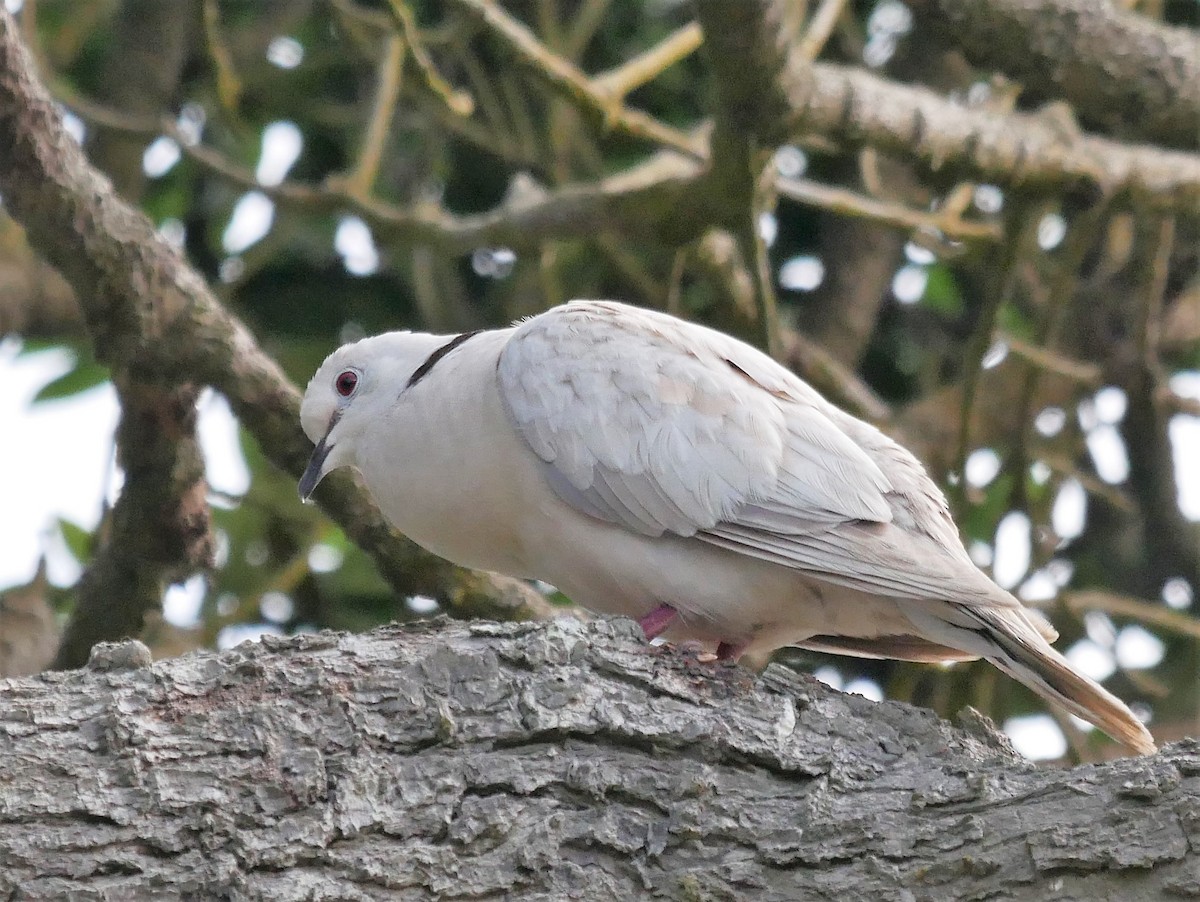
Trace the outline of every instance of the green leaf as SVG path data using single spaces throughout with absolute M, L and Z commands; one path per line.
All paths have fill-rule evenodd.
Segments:
M 959 318 L 963 312 L 962 298 L 956 281 L 950 268 L 944 265 L 931 265 L 927 271 L 928 278 L 925 292 L 921 300 L 922 305 L 947 318 Z
M 42 387 L 32 400 L 36 403 L 72 396 L 106 382 L 110 376 L 108 368 L 98 363 L 89 361 L 81 361 L 71 370 Z
M 87 565 L 92 556 L 93 539 L 92 534 L 78 524 L 63 518 L 58 518 L 58 526 L 63 539 L 69 550 L 79 563 Z

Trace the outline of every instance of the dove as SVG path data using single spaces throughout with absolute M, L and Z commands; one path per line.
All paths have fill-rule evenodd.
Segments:
M 316 446 L 298 488 L 306 501 L 327 472 L 353 467 L 390 523 L 427 550 L 462 566 L 549 582 L 586 609 L 638 619 L 647 637 L 701 643 L 723 660 L 790 646 L 854 656 L 932 662 L 985 659 L 1044 698 L 1143 754 L 1156 750 L 1149 732 L 1120 700 L 1069 664 L 1050 644 L 1058 636 L 1044 618 L 990 580 L 968 557 L 941 492 L 912 454 L 874 427 L 838 409 L 787 368 L 740 340 L 669 315 L 610 301 L 580 299 L 502 329 L 446 335 L 391 331 L 334 350 L 310 380 L 301 406 L 302 427 Z

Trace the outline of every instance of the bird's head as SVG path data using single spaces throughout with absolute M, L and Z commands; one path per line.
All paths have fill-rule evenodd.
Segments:
M 316 446 L 299 484 L 300 497 L 306 502 L 326 474 L 343 466 L 356 466 L 357 445 L 368 426 L 391 412 L 400 402 L 414 374 L 436 349 L 446 341 L 445 337 L 420 333 L 392 332 L 344 345 L 328 356 L 309 382 L 301 406 L 301 420 L 304 431 Z

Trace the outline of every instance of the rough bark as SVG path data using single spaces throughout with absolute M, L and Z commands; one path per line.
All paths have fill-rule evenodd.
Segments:
M 88 669 L 0 683 L 0 897 L 19 898 L 423 899 L 428 898 L 619 899 L 1149 899 L 1200 896 L 1200 744 L 1186 740 L 1156 755 L 1064 770 L 1041 770 L 1017 757 L 986 720 L 972 714 L 959 729 L 918 708 L 842 694 L 775 665 L 758 677 L 734 665 L 702 665 L 672 650 L 645 646 L 631 621 L 437 624 L 358 635 L 319 634 L 242 646 L 220 655 L 204 652 L 154 664 L 140 643 L 99 647 Z
M 910 3 L 919 29 L 936 35 L 961 49 L 974 64 L 999 69 L 1022 83 L 1028 98 L 1037 101 L 1066 98 L 1085 126 L 1120 136 L 1157 142 L 1191 151 L 1200 146 L 1200 37 L 1192 30 L 1168 27 L 1103 0 L 914 0 Z

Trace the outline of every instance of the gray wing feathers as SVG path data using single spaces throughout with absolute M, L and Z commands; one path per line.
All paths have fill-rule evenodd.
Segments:
M 687 535 L 736 552 L 816 574 L 832 582 L 898 597 L 1015 604 L 1013 599 L 980 574 L 963 551 L 942 497 L 912 456 L 874 428 L 837 410 L 776 362 L 719 333 L 646 311 L 602 302 L 575 302 L 523 323 L 513 334 L 501 355 L 497 370 L 502 399 L 515 426 L 544 464 L 547 481 L 559 498 L 579 511 L 648 536 Z

